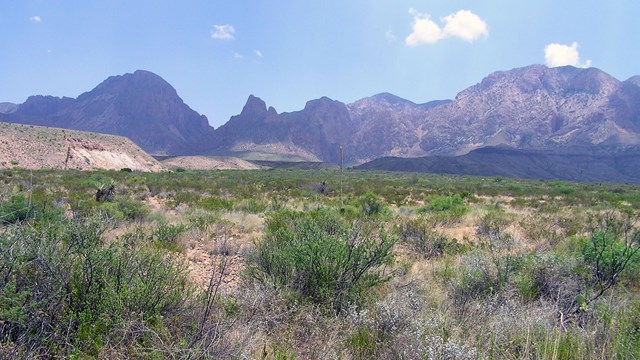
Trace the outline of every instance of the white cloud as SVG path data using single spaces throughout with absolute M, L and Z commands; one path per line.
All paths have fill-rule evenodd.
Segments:
M 573 42 L 571 45 L 567 45 L 555 43 L 549 44 L 544 48 L 546 64 L 550 67 L 564 66 L 569 65 L 582 68 L 591 67 L 591 60 L 581 63 L 578 49 L 579 45 L 577 42 Z
M 408 12 L 415 17 L 412 26 L 412 33 L 404 40 L 408 46 L 417 46 L 425 44 L 432 44 L 444 39 L 452 37 L 462 39 L 471 42 L 479 39 L 488 37 L 489 31 L 486 22 L 477 15 L 468 10 L 459 10 L 458 12 L 445 16 L 439 20 L 443 23 L 443 27 L 430 18 L 430 15 L 421 13 L 412 8 Z
M 445 24 L 443 32 L 447 37 L 457 37 L 470 42 L 474 41 L 482 37 L 486 38 L 489 34 L 488 28 L 486 22 L 484 21 L 477 15 L 468 10 L 459 10 L 457 13 L 448 15 L 442 19 Z
M 417 46 L 423 44 L 429 44 L 434 43 L 444 38 L 444 35 L 442 30 L 438 24 L 431 20 L 429 15 L 419 13 L 416 9 L 411 8 L 408 12 L 414 16 L 413 31 L 405 40 L 406 44 L 410 46 Z
M 261 58 L 263 57 L 263 53 L 259 50 L 254 50 L 255 55 Z
M 38 23 L 41 22 L 41 17 L 36 15 L 29 18 L 30 21 Z
M 241 59 L 245 57 L 241 54 L 237 52 L 233 52 L 232 54 L 234 59 Z
M 234 36 L 235 32 L 235 28 L 231 25 L 226 24 L 222 25 L 213 25 L 213 29 L 211 31 L 211 38 L 219 40 L 232 40 L 236 38 Z

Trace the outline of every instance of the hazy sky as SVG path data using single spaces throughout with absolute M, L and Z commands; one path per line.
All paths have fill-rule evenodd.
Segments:
M 476 83 L 491 72 L 534 64 L 592 66 L 599 68 L 622 80 L 640 73 L 640 0 L 591 1 L 555 0 L 410 1 L 398 0 L 327 0 L 323 1 L 285 0 L 174 1 L 148 0 L 0 0 L 0 101 L 20 103 L 35 94 L 75 97 L 92 89 L 109 76 L 145 69 L 160 75 L 175 87 L 178 93 L 189 106 L 208 117 L 211 124 L 217 127 L 239 112 L 250 93 L 260 97 L 280 112 L 302 109 L 308 100 L 325 96 L 348 103 L 381 92 L 390 92 L 418 103 L 454 97 L 458 91 Z

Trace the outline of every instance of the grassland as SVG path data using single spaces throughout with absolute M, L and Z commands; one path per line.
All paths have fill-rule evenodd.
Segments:
M 639 186 L 377 172 L 310 170 L 181 171 L 165 173 L 33 170 L 0 170 L 0 358 L 66 357 L 101 358 L 418 359 L 640 359 L 640 234 L 637 227 L 640 192 Z

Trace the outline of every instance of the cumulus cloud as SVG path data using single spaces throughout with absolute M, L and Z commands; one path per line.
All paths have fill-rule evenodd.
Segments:
M 468 10 L 460 10 L 456 13 L 450 14 L 440 19 L 442 26 L 435 21 L 431 19 L 430 15 L 421 13 L 412 8 L 408 12 L 415 17 L 412 26 L 412 33 L 404 40 L 408 46 L 417 46 L 427 44 L 432 44 L 447 38 L 459 38 L 469 42 L 488 37 L 489 31 L 486 22 L 477 15 Z
M 579 45 L 577 42 L 573 42 L 571 45 L 567 45 L 555 43 L 548 44 L 544 49 L 545 55 L 545 59 L 547 66 L 552 67 L 564 66 L 569 65 L 582 68 L 586 68 L 591 66 L 591 60 L 581 63 L 580 57 L 578 49 Z
M 231 25 L 226 24 L 222 25 L 213 25 L 213 28 L 211 32 L 211 38 L 219 40 L 231 40 L 235 39 L 235 28 Z
M 33 16 L 29 18 L 30 21 L 38 23 L 41 22 L 41 17 L 37 15 Z
M 261 58 L 263 57 L 263 53 L 259 50 L 254 50 L 255 55 Z

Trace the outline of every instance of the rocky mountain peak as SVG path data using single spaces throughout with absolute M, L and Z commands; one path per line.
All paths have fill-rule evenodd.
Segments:
M 262 99 L 253 95 L 250 95 L 247 100 L 246 104 L 244 106 L 240 115 L 245 117 L 248 116 L 261 116 L 268 112 L 266 104 Z M 276 109 L 270 108 L 274 111 Z
M 345 105 L 339 101 L 333 100 L 325 96 L 321 97 L 321 98 L 308 101 L 305 105 L 304 110 L 307 111 L 311 111 L 316 110 L 320 108 L 326 107 L 330 107 L 341 104 Z
M 20 112 L 26 115 L 33 116 L 40 116 L 45 115 L 62 110 L 73 103 L 74 99 L 67 97 L 60 97 L 36 95 L 37 96 L 31 96 L 22 104 L 19 107 Z M 18 110 L 19 109 L 15 109 L 14 112 Z

